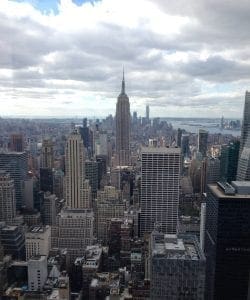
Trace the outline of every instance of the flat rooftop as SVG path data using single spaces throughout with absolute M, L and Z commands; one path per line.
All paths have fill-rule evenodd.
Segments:
M 153 232 L 152 237 L 152 256 L 158 256 L 162 257 L 163 256 L 169 259 L 192 260 L 199 260 L 204 258 L 201 252 L 197 243 L 189 236 L 186 238 L 181 238 L 176 235 L 172 234 L 165 234 L 159 233 L 155 235 Z
M 208 186 L 213 194 L 217 197 L 219 198 L 232 199 L 242 199 L 247 198 L 245 199 L 250 199 L 250 195 L 248 194 L 242 194 L 236 193 L 233 195 L 225 194 L 225 192 L 220 188 L 219 188 L 217 184 L 208 184 Z M 250 181 L 249 184 L 250 186 Z
M 152 153 L 161 154 L 180 154 L 181 152 L 181 148 L 175 147 L 142 147 L 141 149 L 141 153 L 150 153 L 154 154 Z

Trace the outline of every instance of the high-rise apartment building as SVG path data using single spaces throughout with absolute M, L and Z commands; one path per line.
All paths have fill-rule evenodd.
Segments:
M 202 300 L 204 299 L 205 277 L 205 258 L 202 252 L 195 236 L 189 235 L 182 235 L 178 236 L 170 234 L 165 234 L 157 232 L 153 232 L 151 235 L 149 260 L 150 272 L 150 300 L 173 299 L 190 299 Z
M 223 299 L 232 300 L 244 300 L 249 299 L 250 295 L 249 283 L 250 255 L 250 182 L 246 181 L 233 181 L 231 185 L 227 183 L 221 183 L 208 185 L 206 205 L 206 218 L 205 241 L 205 254 L 207 259 L 206 276 L 206 300 L 219 300 Z
M 203 155 L 201 156 L 206 157 L 207 150 L 208 138 L 208 132 L 206 130 L 200 129 L 199 128 L 198 137 L 198 151 Z
M 239 156 L 237 172 L 237 180 L 250 180 L 250 92 L 246 91 L 245 98 L 245 103 L 243 115 L 243 119 L 242 126 L 240 144 Z
M 130 110 L 130 106 L 129 99 L 125 92 L 125 87 L 124 72 L 123 74 L 122 87 L 120 95 L 118 97 L 116 107 L 116 149 L 117 161 L 118 165 L 129 165 L 130 163 Z
M 141 151 L 141 206 L 140 227 L 141 235 L 147 232 L 152 232 L 156 225 L 160 226 L 162 232 L 171 234 L 176 233 L 178 215 L 179 197 L 180 176 L 181 156 L 181 152 L 180 148 L 167 148 L 161 147 L 157 148 L 153 147 L 144 147 Z
M 68 138 L 66 145 L 65 154 L 65 187 L 66 205 L 71 208 L 84 208 L 84 194 L 83 189 L 84 191 L 85 167 L 85 150 L 84 146 L 83 141 L 80 134 L 75 130 Z
M 9 174 L 5 171 L 0 170 L 0 221 L 4 221 L 11 224 L 16 215 L 16 204 L 15 195 L 14 180 L 10 178 Z
M 16 200 L 16 208 L 19 209 L 24 205 L 24 190 L 23 192 L 24 185 L 24 181 L 27 177 L 28 169 L 28 158 L 27 153 L 23 152 L 0 152 L 0 169 L 3 170 L 7 171 L 12 179 L 14 179 L 15 192 Z

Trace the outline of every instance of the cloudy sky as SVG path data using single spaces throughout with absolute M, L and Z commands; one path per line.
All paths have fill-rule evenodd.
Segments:
M 250 90 L 250 0 L 244 0 L 150 0 L 102 0 L 98 1 L 68 0 L 0 0 L 0 116 L 90 116 L 102 117 L 115 112 L 116 99 L 120 91 L 123 65 L 125 69 L 126 89 L 131 105 L 131 111 L 138 111 L 140 115 L 145 115 L 145 105 L 149 103 L 152 117 L 221 117 L 238 118 L 242 117 L 245 90 Z

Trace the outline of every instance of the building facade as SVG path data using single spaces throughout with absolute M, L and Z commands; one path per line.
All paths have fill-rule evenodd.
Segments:
M 27 177 L 28 169 L 28 158 L 27 153 L 23 152 L 1 152 L 0 155 L 0 169 L 3 170 L 7 171 L 12 179 L 14 179 L 15 192 L 16 200 L 16 208 L 19 209 L 24 205 L 24 181 Z
M 223 299 L 232 300 L 241 300 L 250 298 L 249 282 L 250 256 L 250 182 L 242 181 L 233 181 L 232 186 L 227 183 L 212 184 L 208 186 L 206 205 L 205 251 L 207 260 L 206 281 L 206 299 L 211 300 L 219 300 Z
M 26 258 L 27 262 L 32 256 L 41 255 L 48 256 L 51 246 L 51 227 L 49 226 L 32 226 L 25 234 L 25 240 Z
M 166 148 L 162 147 L 158 148 L 152 147 L 146 147 L 141 149 L 141 200 L 140 231 L 141 237 L 145 232 L 151 233 L 157 224 L 160 227 L 163 233 L 176 233 L 178 215 L 180 178 L 181 154 L 180 148 Z
M 29 291 L 42 291 L 44 285 L 47 279 L 48 274 L 47 269 L 47 258 L 48 257 L 39 255 L 40 256 L 33 256 L 28 262 L 28 285 Z
M 153 232 L 151 235 L 150 248 L 150 257 L 149 261 L 150 269 L 150 300 L 157 300 L 165 299 L 178 300 L 187 299 L 204 300 L 205 282 L 205 258 L 195 237 L 191 235 L 182 235 L 178 236 L 174 235 L 170 235 L 157 232 Z
M 239 156 L 237 172 L 237 180 L 250 180 L 250 92 L 246 91 L 245 98 L 245 102 L 243 116 L 241 135 L 240 144 Z
M 80 134 L 75 130 L 69 137 L 66 144 L 65 155 L 65 187 L 66 205 L 70 208 L 84 208 L 84 202 L 83 198 L 84 196 L 83 189 L 84 191 L 85 168 L 85 150 L 84 146 L 83 141 Z
M 199 128 L 198 137 L 198 151 L 203 155 L 201 156 L 206 157 L 208 142 L 208 132 L 206 130 L 200 129 Z
M 16 215 L 16 204 L 15 195 L 14 180 L 10 178 L 9 174 L 5 171 L 0 170 L 0 221 L 4 221 L 10 224 L 11 224 Z
M 88 209 L 63 209 L 57 216 L 57 220 L 56 224 L 52 229 L 52 247 L 57 248 L 63 249 L 67 249 L 72 262 L 77 257 L 81 257 L 83 254 L 86 247 L 92 245 L 94 237 L 93 235 L 94 227 L 94 216 L 92 210 Z
M 116 146 L 117 164 L 120 165 L 129 165 L 130 163 L 130 110 L 130 106 L 129 99 L 125 92 L 125 87 L 124 72 L 123 74 L 122 87 L 120 95 L 118 97 L 116 107 Z

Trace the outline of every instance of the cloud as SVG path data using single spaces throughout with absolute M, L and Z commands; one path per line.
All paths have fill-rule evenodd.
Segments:
M 41 7 L 37 1 L 15 1 L 1 0 L 0 5 L 0 100 L 4 105 L 8 100 L 11 106 L 1 105 L 1 114 L 6 115 L 10 113 L 19 114 L 19 106 L 22 102 L 22 112 L 27 104 L 27 112 L 47 114 L 73 115 L 77 114 L 103 116 L 115 111 L 116 98 L 120 91 L 122 67 L 125 66 L 126 87 L 131 103 L 131 110 L 137 110 L 143 114 L 146 103 L 153 107 L 152 114 L 163 116 L 184 114 L 211 116 L 241 117 L 244 94 L 250 83 L 250 44 L 249 35 L 250 21 L 249 16 L 250 2 L 245 0 L 238 1 L 192 0 L 187 5 L 187 1 L 140 0 L 136 1 L 108 0 L 93 2 L 63 0 L 50 6 L 46 0 Z M 60 108 L 53 111 L 56 106 Z

